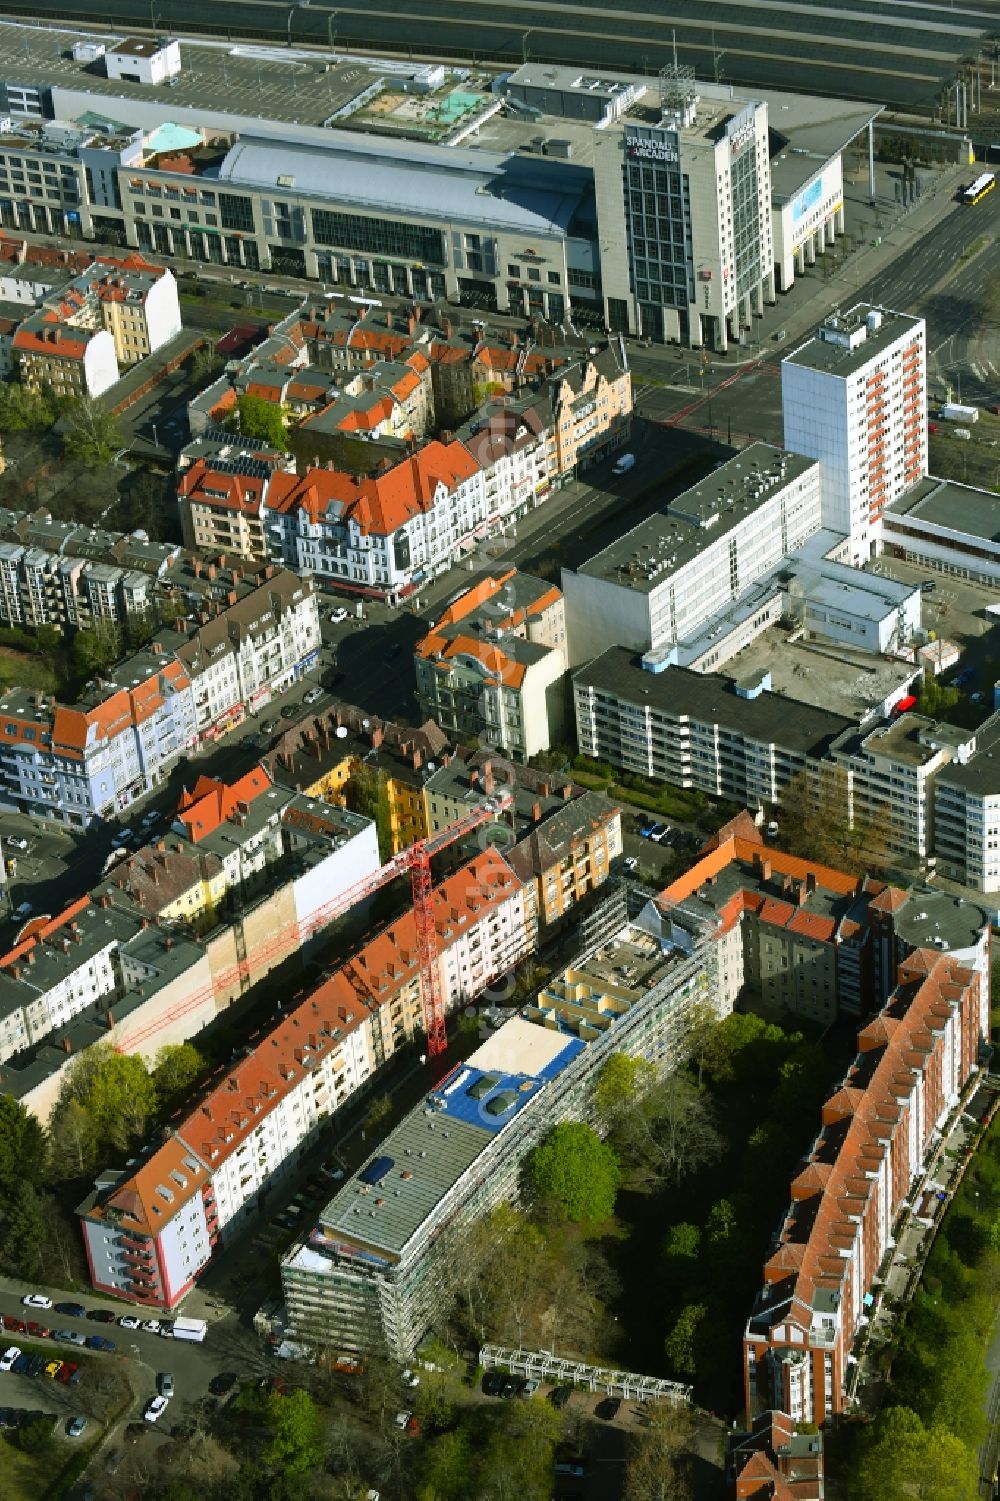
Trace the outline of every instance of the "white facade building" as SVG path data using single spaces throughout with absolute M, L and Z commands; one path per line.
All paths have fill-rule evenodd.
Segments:
M 820 468 L 814 461 L 760 442 L 753 444 L 578 569 L 561 571 L 570 662 L 578 665 L 617 645 L 640 653 L 669 650 L 694 635 L 707 619 L 775 568 L 821 527 Z M 708 670 L 710 654 L 698 664 Z
M 923 478 L 927 470 L 926 393 L 926 333 L 923 319 L 859 304 L 843 314 L 831 316 L 815 335 L 782 361 L 782 399 L 785 445 L 820 462 L 824 527 L 849 536 L 851 564 L 860 565 L 878 553 L 882 538 L 882 517 L 886 508 Z
M 169 78 L 179 75 L 181 68 L 180 42 L 172 39 L 165 42 L 142 38 L 130 38 L 105 51 L 104 56 L 108 79 L 151 85 L 163 84 Z

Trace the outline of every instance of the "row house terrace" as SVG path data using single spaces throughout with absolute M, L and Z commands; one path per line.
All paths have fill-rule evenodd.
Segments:
M 93 1288 L 148 1307 L 173 1308 L 223 1244 L 261 1204 L 261 1194 L 289 1171 L 303 1149 L 317 1138 L 328 1118 L 370 1080 L 393 1050 L 423 1025 L 414 915 L 407 913 L 305 997 L 272 1032 L 252 1040 L 252 1052 L 224 1074 L 195 1109 L 172 1124 L 170 1137 L 129 1173 L 100 1179 L 79 1210 Z M 500 856 L 490 848 L 434 890 L 434 905 L 446 1002 L 454 1010 L 529 951 L 533 940 L 523 887 Z
M 744 1332 L 745 1395 L 748 1424 L 770 1407 L 788 1413 L 795 1422 L 820 1424 L 844 1411 L 849 1352 L 865 1316 L 866 1301 L 892 1242 L 897 1216 L 920 1186 L 929 1156 L 976 1069 L 983 1033 L 982 977 L 951 955 L 917 949 L 900 967 L 897 988 L 882 1011 L 858 1033 L 858 1055 L 841 1086 L 823 1105 L 821 1129 L 792 1184 L 792 1199 L 764 1268 L 764 1284 Z

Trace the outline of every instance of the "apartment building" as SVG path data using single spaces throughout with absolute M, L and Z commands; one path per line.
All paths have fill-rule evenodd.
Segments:
M 926 860 L 936 849 L 934 788 L 938 774 L 952 763 L 968 763 L 974 744 L 968 731 L 912 713 L 905 713 L 870 730 L 853 729 L 839 736 L 831 743 L 829 757 L 842 774 L 842 795 L 846 798 L 848 818 L 876 826 L 889 849 L 896 855 Z
M 557 1122 L 588 1117 L 592 1084 L 612 1051 L 645 1057 L 666 1070 L 680 1059 L 692 1009 L 699 1001 L 715 1002 L 715 992 L 703 962 L 714 963 L 714 950 L 703 948 L 700 926 L 678 914 L 672 932 L 685 940 L 664 948 L 659 937 L 637 927 L 626 928 L 551 983 L 533 1006 L 502 1024 L 483 1045 L 430 1089 L 425 1100 L 380 1144 L 377 1153 L 341 1187 L 302 1242 L 291 1249 L 282 1263 L 282 1282 L 291 1328 L 302 1341 L 352 1351 L 384 1350 L 392 1360 L 409 1360 L 423 1335 L 446 1317 L 454 1291 L 458 1248 L 471 1223 L 500 1203 L 516 1200 L 523 1158 Z
M 665 911 L 677 904 L 715 919 L 719 982 L 728 1007 L 749 998 L 762 1001 L 769 1010 L 785 1010 L 829 1027 L 840 1014 L 867 1016 L 887 1003 L 901 962 L 919 948 L 947 949 L 985 981 L 988 972 L 989 922 L 985 909 L 938 889 L 902 890 L 870 877 L 861 878 L 766 846 L 748 813 L 742 813 L 713 837 L 696 863 L 662 892 L 657 903 Z
M 600 793 L 585 791 L 540 821 L 508 852 L 509 863 L 522 880 L 533 885 L 540 930 L 551 930 L 558 926 L 579 903 L 608 880 L 614 863 L 623 853 L 620 809 Z
M 779 801 L 791 778 L 826 761 L 835 738 L 856 728 L 856 722 L 834 712 L 775 693 L 769 689 L 678 667 L 648 671 L 629 651 L 612 648 L 572 676 L 578 741 L 582 752 L 620 768 L 725 797 L 754 808 Z
M 84 828 L 92 819 L 122 813 L 135 799 L 161 783 L 178 758 L 203 743 L 217 739 L 296 680 L 316 662 L 320 641 L 318 613 L 310 585 L 285 571 L 266 568 L 259 579 L 236 577 L 222 598 L 215 587 L 216 565 L 210 565 L 202 602 L 215 606 L 215 616 L 203 610 L 203 622 L 192 628 L 186 618 L 161 631 L 146 650 L 131 657 L 89 685 L 75 706 L 63 706 L 47 696 L 12 689 L 0 701 L 0 795 L 10 804 Z
M 1000 891 L 1000 773 L 995 769 L 1000 751 L 1000 724 L 995 714 L 975 732 L 975 754 L 967 759 L 957 758 L 937 772 L 933 787 L 933 848 L 939 870 L 951 879 L 986 893 Z
M 604 349 L 562 369 L 549 382 L 551 413 L 550 472 L 566 478 L 628 445 L 631 428 L 632 385 L 624 339 L 619 335 L 612 338 Z
M 115 963 L 116 950 L 140 930 L 140 919 L 123 913 L 108 914 L 85 896 L 72 903 L 54 918 L 41 918 L 25 926 L 16 945 L 0 957 L 0 1063 L 60 1031 L 77 1016 L 119 991 L 119 975 Z
M 733 1486 L 734 1501 L 824 1501 L 825 1491 L 823 1435 L 819 1432 L 799 1432 L 797 1425 L 787 1413 L 773 1410 L 762 1413 L 746 1433 L 731 1433 L 728 1437 L 726 1464 L 727 1479 Z
M 748 1425 L 770 1408 L 781 1409 L 795 1424 L 822 1424 L 842 1414 L 852 1346 L 862 1327 L 902 1209 L 918 1205 L 927 1184 L 927 1162 L 946 1122 L 958 1107 L 977 1068 L 980 1048 L 989 1036 L 989 994 L 982 976 L 956 956 L 921 947 L 900 965 L 897 985 L 883 1010 L 858 1033 L 858 1053 L 840 1088 L 822 1106 L 820 1130 L 792 1183 L 790 1205 L 764 1267 L 763 1284 L 744 1334 L 744 1383 Z
M 152 265 L 135 253 L 126 257 L 99 260 L 71 284 L 64 297 L 81 296 L 84 302 L 72 321 L 76 323 L 95 321 L 112 335 L 119 366 L 134 365 L 166 344 L 183 330 L 176 281 L 169 268 Z
M 261 1204 L 268 1189 L 290 1170 L 302 1150 L 316 1140 L 325 1123 L 423 1023 L 415 923 L 411 912 L 379 934 L 291 1010 L 287 1017 L 232 1069 L 134 1172 L 98 1186 L 79 1209 L 94 1287 L 147 1306 L 172 1308 L 183 1298 L 220 1243 L 226 1243 Z M 449 1010 L 460 1006 L 531 947 L 530 916 L 520 884 L 499 856 L 488 850 L 434 890 L 434 902 L 443 988 Z
M 36 392 L 50 389 L 58 398 L 97 397 L 116 383 L 120 374 L 113 335 L 104 328 L 92 328 L 64 321 L 56 310 L 46 309 L 30 315 L 19 325 L 12 338 L 12 348 L 21 381 L 29 389 Z
M 246 593 L 231 587 L 212 618 L 203 609 L 193 630 L 183 618 L 159 634 L 156 642 L 172 650 L 189 677 L 194 705 L 197 738 L 200 743 L 216 741 L 288 688 L 317 662 L 321 640 L 317 601 L 310 581 L 285 570 L 266 565 L 261 574 L 251 580 Z M 233 585 L 247 584 L 239 570 L 231 571 Z
M 416 694 L 422 713 L 457 741 L 476 734 L 505 753 L 526 759 L 558 741 L 563 725 L 564 676 L 566 671 L 566 632 L 562 595 L 555 587 L 512 569 L 497 577 L 487 576 L 451 602 L 415 649 Z
M 815 461 L 757 441 L 578 568 L 562 570 L 570 660 L 575 665 L 589 661 L 613 645 L 641 653 L 671 649 L 694 635 L 707 619 L 771 572 L 821 528 L 820 467 Z
M 117 621 L 144 614 L 151 608 L 158 589 L 168 587 L 168 572 L 178 561 L 181 549 L 175 544 L 152 542 L 141 532 L 126 534 L 54 519 L 45 508 L 29 513 L 0 507 L 0 622 L 6 625 L 88 626 L 96 619 Z
M 785 446 L 817 460 L 821 467 L 823 527 L 849 536 L 849 562 L 858 567 L 879 552 L 882 541 L 882 520 L 885 509 L 919 482 L 927 473 L 926 388 L 926 329 L 923 319 L 859 303 L 845 312 L 832 315 L 812 337 L 782 360 L 782 403 Z

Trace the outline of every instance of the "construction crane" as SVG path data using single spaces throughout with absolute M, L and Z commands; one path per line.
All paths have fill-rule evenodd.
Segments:
M 306 921 L 296 924 L 296 933 L 290 935 L 287 930 L 253 951 L 255 969 L 272 957 L 287 957 L 315 934 L 404 874 L 410 875 L 428 1056 L 437 1057 L 447 1046 L 445 1004 L 440 981 L 431 866 L 431 860 L 449 846 L 508 810 L 513 805 L 513 793 L 504 790 L 495 792 L 447 828 L 400 851 L 385 864 L 312 913 Z M 221 995 L 234 983 L 242 990 L 251 981 L 250 962 L 245 954 L 235 964 L 217 973 L 210 985 L 199 988 L 160 1016 L 115 1044 L 117 1052 L 137 1052 L 152 1036 Z

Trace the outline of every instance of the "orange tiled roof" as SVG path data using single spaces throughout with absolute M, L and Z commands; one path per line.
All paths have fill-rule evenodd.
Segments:
M 178 818 L 184 824 L 187 836 L 193 843 L 197 843 L 213 832 L 237 812 L 241 804 L 249 804 L 268 790 L 274 784 L 263 766 L 257 766 L 234 783 L 226 784 L 221 779 L 200 775 L 192 790 L 183 792 L 178 804 Z
M 258 475 L 251 476 L 215 470 L 203 459 L 199 459 L 181 474 L 177 493 L 195 503 L 213 508 L 258 513 L 266 490 L 266 480 Z
M 416 516 L 432 508 L 439 485 L 450 493 L 477 472 L 479 466 L 462 444 L 456 441 L 446 444 L 434 440 L 384 473 L 358 481 L 342 471 L 311 469 L 304 475 L 275 474 L 267 498 L 267 509 L 287 513 L 303 508 L 314 523 L 324 517 L 332 505 L 343 520 L 353 520 L 364 534 L 390 535 Z

